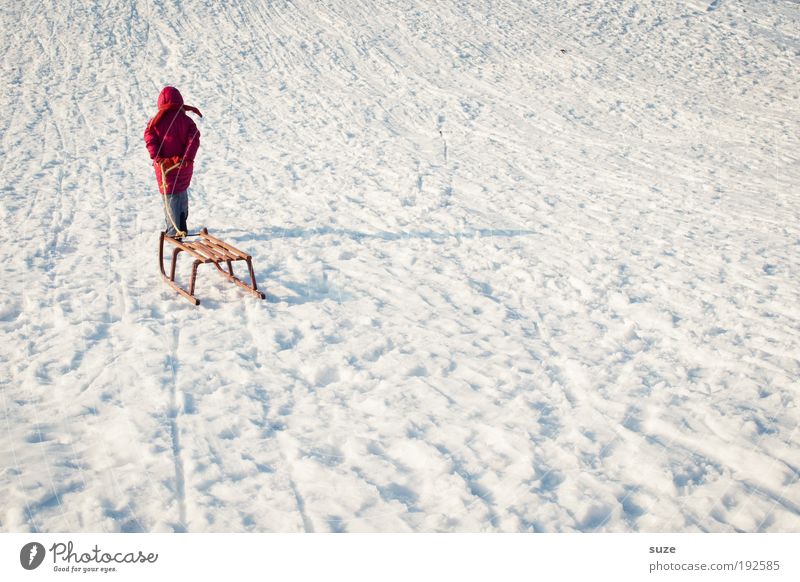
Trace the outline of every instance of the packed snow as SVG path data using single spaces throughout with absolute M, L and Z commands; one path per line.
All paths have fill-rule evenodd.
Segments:
M 2 284 L 0 302 L 0 531 L 13 532 L 672 532 L 800 532 L 800 126 L 800 6 L 796 1 L 360 0 L 101 2 L 5 2 L 0 10 L 3 53 L 0 99 L 0 195 Z M 257 301 L 204 265 L 199 268 L 196 308 L 162 283 L 156 248 L 164 215 L 142 133 L 164 85 L 174 85 L 204 113 L 188 220 L 251 254 L 266 301 Z M 191 263 L 184 258 L 177 270 L 185 282 Z

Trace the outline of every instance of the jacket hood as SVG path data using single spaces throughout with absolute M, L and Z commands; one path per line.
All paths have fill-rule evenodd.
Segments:
M 181 94 L 177 88 L 170 86 L 168 86 L 163 88 L 159 95 L 157 103 L 159 109 L 168 104 L 172 104 L 180 106 L 184 104 L 184 101 Z
M 149 127 L 157 124 L 162 117 L 170 111 L 176 111 L 181 112 L 190 111 L 202 117 L 201 112 L 195 107 L 189 105 L 185 105 L 182 97 L 179 91 L 175 87 L 167 86 L 160 92 L 157 103 L 158 105 L 158 111 L 149 123 Z

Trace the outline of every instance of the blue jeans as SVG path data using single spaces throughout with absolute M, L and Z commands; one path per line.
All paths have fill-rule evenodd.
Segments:
M 186 223 L 188 216 L 188 191 L 183 191 L 166 195 L 165 215 L 166 229 L 166 234 L 173 236 L 176 234 L 175 225 L 183 232 L 187 232 L 188 228 Z

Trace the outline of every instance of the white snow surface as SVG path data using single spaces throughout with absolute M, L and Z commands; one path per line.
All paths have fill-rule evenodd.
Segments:
M 800 199 L 800 5 L 796 1 L 361 0 L 4 2 L 0 14 L 3 53 L 0 99 L 0 193 L 2 285 L 0 303 L 0 532 L 461 532 L 800 532 Z M 164 85 L 175 85 L 203 114 L 188 220 L 250 253 L 268 300 L 260 302 L 221 278 L 209 264 L 199 267 L 196 308 L 165 286 L 157 269 L 157 240 L 164 218 L 142 133 Z M 191 263 L 184 256 L 177 269 L 185 282 Z

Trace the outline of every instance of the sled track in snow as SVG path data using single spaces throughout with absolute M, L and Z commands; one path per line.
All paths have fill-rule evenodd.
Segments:
M 186 505 L 186 491 L 184 467 L 183 465 L 179 423 L 180 407 L 177 400 L 178 384 L 178 369 L 177 354 L 180 336 L 180 332 L 173 319 L 172 339 L 167 358 L 171 374 L 169 397 L 169 406 L 167 414 L 171 444 L 171 451 L 174 464 L 174 471 L 175 495 L 178 508 L 178 514 L 177 531 L 188 532 Z

